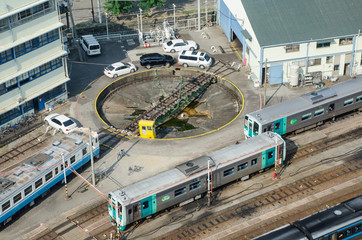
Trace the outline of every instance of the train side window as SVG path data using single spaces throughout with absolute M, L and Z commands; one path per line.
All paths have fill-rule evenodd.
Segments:
M 266 128 L 265 129 L 264 127 L 263 132 L 266 132 Z
M 24 195 L 26 196 L 30 194 L 32 191 L 32 185 L 28 187 L 24 190 Z
M 238 171 L 240 171 L 247 168 L 248 167 L 248 163 L 244 163 L 240 165 L 238 165 Z
M 58 168 L 59 167 L 55 168 L 55 175 L 57 175 L 59 170 Z
M 145 209 L 149 207 L 149 205 L 148 201 L 144 201 L 146 202 L 143 202 L 142 208 Z
M 249 129 L 252 129 L 252 122 L 249 122 Z
M 268 153 L 268 159 L 274 158 L 273 157 L 274 153 L 275 152 L 271 151 L 269 152 Z
M 259 133 L 259 124 L 255 122 L 254 121 L 254 125 L 253 132 L 257 134 Z
M 345 107 L 350 105 L 353 104 L 353 98 L 349 99 L 344 101 L 344 105 Z
M 225 177 L 233 174 L 234 172 L 234 168 L 230 168 L 232 169 L 225 170 L 223 173 L 224 178 Z
M 257 164 L 257 159 L 253 159 L 251 162 L 251 164 L 252 166 Z
M 335 107 L 335 104 L 333 103 L 334 104 L 330 104 L 328 108 L 328 111 L 334 111 Z
M 36 189 L 40 187 L 43 183 L 43 179 L 42 178 L 38 180 L 35 182 L 35 187 Z
M 362 101 L 362 95 L 356 97 L 356 102 L 358 102 Z
M 279 129 L 280 127 L 280 122 L 279 122 L 275 124 L 275 130 Z
M 129 209 L 128 212 L 129 215 L 132 214 L 132 209 Z
M 269 125 L 267 129 L 269 131 L 271 131 L 271 125 Z
M 244 123 L 244 125 L 247 129 L 248 125 L 248 116 L 245 116 Z
M 81 151 L 83 152 L 83 156 L 87 154 L 87 148 L 85 148 Z
M 186 187 L 182 187 L 184 188 L 179 189 L 174 192 L 175 197 L 176 197 L 185 193 L 186 193 Z
M 324 109 L 320 109 L 314 112 L 314 117 L 316 117 L 320 116 L 324 114 Z
M 61 169 L 62 172 L 64 169 L 64 165 L 62 165 L 64 164 L 60 165 Z
M 309 114 L 302 115 L 301 121 L 305 121 L 311 119 L 311 113 L 307 113 Z
M 13 201 L 14 204 L 21 200 L 22 198 L 21 191 L 20 193 L 14 196 Z
M 72 156 L 70 159 L 70 164 L 73 164 L 75 161 L 75 156 Z
M 53 176 L 53 173 L 51 172 L 50 171 L 47 175 L 46 173 L 45 180 L 46 181 L 50 180 Z
M 136 205 L 134 206 L 133 207 L 133 211 L 134 213 L 138 211 L 138 206 Z
M 2 212 L 6 211 L 9 207 L 10 209 L 10 200 L 8 201 L 3 204 L 2 205 Z
M 190 191 L 200 187 L 200 181 L 190 184 L 189 189 Z

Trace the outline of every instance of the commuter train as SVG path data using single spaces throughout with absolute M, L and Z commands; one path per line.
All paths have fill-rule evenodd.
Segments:
M 19 163 L 14 164 L 11 168 L 3 169 L 0 173 L 0 225 L 4 225 L 12 220 L 13 215 L 26 206 L 30 206 L 34 205 L 36 199 L 41 196 L 45 196 L 50 188 L 64 179 L 64 174 L 68 175 L 73 171 L 78 169 L 90 160 L 89 141 L 89 130 L 84 128 L 80 128 L 67 135 L 62 134 L 58 134 L 52 137 L 52 145 L 46 146 L 38 152 L 33 155 L 28 157 Z M 92 131 L 91 135 L 94 157 L 98 157 L 99 153 L 98 133 Z
M 246 115 L 244 121 L 244 133 L 246 138 L 252 137 L 267 131 L 272 131 L 282 135 L 298 131 L 302 131 L 314 126 L 322 124 L 326 120 L 334 118 L 340 115 L 357 109 L 362 108 L 362 77 L 358 77 L 308 94 L 303 95 L 300 97 L 267 107 L 263 109 L 247 114 Z
M 108 197 L 109 199 L 108 209 L 112 223 L 116 224 L 119 230 L 124 231 L 127 225 L 163 210 L 179 204 L 183 205 L 200 198 L 208 191 L 208 187 L 216 188 L 238 179 L 248 179 L 251 174 L 272 166 L 275 164 L 282 164 L 285 159 L 286 149 L 285 143 L 281 136 L 272 132 L 266 132 L 243 142 L 229 146 L 211 153 L 194 159 L 179 165 L 174 168 L 123 188 L 109 193 Z
M 362 196 L 346 201 L 335 206 L 319 212 L 297 221 L 291 224 L 289 224 L 253 239 L 254 240 L 291 240 L 289 239 L 298 240 L 339 240 L 346 239 L 344 240 L 361 239 L 362 237 Z

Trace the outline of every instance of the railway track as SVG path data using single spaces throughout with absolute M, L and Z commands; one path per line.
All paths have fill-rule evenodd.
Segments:
M 275 190 L 269 193 L 245 202 L 240 206 L 236 206 L 215 216 L 203 216 L 204 219 L 189 223 L 184 227 L 178 230 L 157 238 L 158 239 L 194 239 L 203 238 L 217 229 L 223 229 L 233 224 L 242 216 L 252 216 L 253 213 L 266 211 L 266 209 L 275 208 L 281 204 L 288 204 L 303 196 L 311 195 L 323 189 L 356 176 L 360 176 L 362 167 L 362 150 L 351 152 L 349 156 L 326 159 L 315 164 L 317 165 L 330 163 L 336 161 L 346 161 L 332 170 L 326 170 L 316 175 L 311 176 Z M 98 205 L 77 214 L 68 217 L 69 222 L 86 232 L 91 238 L 101 240 L 109 239 L 116 235 L 116 228 L 110 224 L 106 200 Z M 362 130 L 360 127 L 359 129 L 328 139 L 311 143 L 308 145 L 290 152 L 293 156 L 290 161 L 294 162 L 299 161 L 319 153 L 351 141 L 361 138 Z M 281 223 L 291 221 L 290 219 L 297 219 L 302 213 L 312 212 L 311 208 L 301 212 L 296 212 L 292 214 L 288 214 L 288 218 L 279 218 L 270 223 L 263 223 L 263 230 L 271 229 Z M 121 234 L 124 238 L 131 239 L 137 239 L 136 233 L 138 225 L 134 224 Z M 344 198 L 326 199 L 325 204 L 333 205 Z M 236 233 L 237 238 L 247 239 L 252 236 L 244 232 Z M 54 235 L 54 232 L 50 231 L 46 234 L 37 239 L 54 239 L 52 238 L 46 238 L 45 235 Z M 206 198 L 199 200 L 199 204 L 206 206 Z M 361 194 L 360 189 L 354 193 L 345 195 L 349 196 Z M 308 169 L 304 168 L 290 175 L 297 174 Z M 154 217 L 157 218 L 168 213 L 159 213 Z M 145 219 L 144 224 L 155 219 Z M 321 208 L 321 206 L 316 206 L 313 210 Z M 215 199 L 214 204 L 221 200 Z M 259 235 L 254 232 L 255 236 Z M 316 166 L 308 166 L 310 168 Z M 150 229 L 150 232 L 155 231 Z

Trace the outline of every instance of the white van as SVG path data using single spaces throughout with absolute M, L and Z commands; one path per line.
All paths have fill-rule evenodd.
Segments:
M 81 35 L 80 43 L 82 47 L 87 54 L 88 55 L 96 55 L 101 54 L 101 49 L 100 45 L 96 39 L 95 39 L 93 35 L 83 35 L 82 37 Z
M 202 69 L 206 69 L 204 68 L 209 67 L 212 65 L 212 59 L 207 53 L 198 51 L 194 51 L 182 50 L 184 51 L 180 52 L 178 59 L 178 62 L 179 64 L 184 66 L 185 67 L 193 66 L 194 67 L 198 67 Z

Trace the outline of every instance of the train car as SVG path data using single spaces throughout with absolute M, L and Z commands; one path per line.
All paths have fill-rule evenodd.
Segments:
M 303 95 L 300 97 L 267 107 L 263 109 L 247 114 L 246 115 L 244 121 L 244 133 L 246 138 L 255 136 L 263 132 L 270 131 L 283 135 L 293 132 L 306 130 L 307 129 L 323 123 L 324 121 L 354 110 L 362 108 L 362 77 L 358 77 L 314 92 Z
M 339 240 L 346 239 L 344 240 L 361 239 L 362 237 L 362 196 L 349 200 L 337 205 L 304 218 L 293 223 L 284 226 L 253 239 L 254 240 L 288 240 L 292 239 L 299 240 Z
M 12 220 L 13 215 L 26 206 L 32 206 L 37 198 L 46 195 L 51 187 L 64 179 L 64 174 L 68 175 L 82 166 L 90 160 L 89 139 L 88 129 L 80 128 L 75 131 L 67 135 L 61 134 L 57 134 L 51 138 L 52 144 L 44 147 L 32 156 L 30 156 L 5 169 L 3 168 L 0 174 L 0 224 L 4 225 Z M 91 136 L 93 148 L 93 155 L 98 158 L 99 152 L 98 134 L 92 131 Z
M 267 132 L 238 144 L 232 145 L 206 155 L 199 157 L 177 166 L 170 170 L 161 173 L 144 180 L 118 190 L 108 193 L 109 202 L 108 207 L 111 221 L 118 226 L 121 231 L 125 230 L 127 225 L 163 210 L 179 204 L 183 205 L 200 198 L 206 193 L 209 186 L 216 188 L 238 179 L 247 179 L 251 174 L 272 166 L 276 163 L 281 165 L 285 158 L 286 149 L 284 140 L 278 134 L 271 132 Z M 211 184 L 208 184 L 208 174 L 211 174 L 210 180 Z

